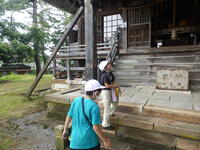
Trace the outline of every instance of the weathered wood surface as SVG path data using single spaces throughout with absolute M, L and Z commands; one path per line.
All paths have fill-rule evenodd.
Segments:
M 200 150 L 200 142 L 199 141 L 195 141 L 181 138 L 177 138 L 176 141 L 177 139 L 176 150 Z
M 171 120 L 172 119 L 166 119 L 155 117 L 151 117 L 142 115 L 134 114 L 130 114 L 122 112 L 117 112 L 116 111 L 115 116 L 111 117 L 111 123 L 112 123 L 119 126 L 123 126 L 132 127 L 140 129 L 148 130 L 157 132 L 164 133 L 172 135 L 184 137 L 190 139 L 196 140 L 200 140 L 200 124 L 189 123 Z
M 85 53 L 86 59 L 85 57 L 86 62 L 85 71 L 85 75 L 86 81 L 90 79 L 97 79 L 97 55 L 96 38 L 96 11 L 95 4 L 94 6 L 92 0 L 84 0 L 84 6 L 85 14 L 84 12 L 85 24 L 85 35 L 86 51 L 86 55 Z
M 163 53 L 158 53 L 159 50 L 162 51 L 162 48 L 158 48 L 158 51 L 154 53 L 148 54 L 135 55 L 133 54 L 125 55 L 121 55 L 117 61 L 115 61 L 113 68 L 114 73 L 116 77 L 117 83 L 118 81 L 121 86 L 132 86 L 132 87 L 140 85 L 151 85 L 156 86 L 156 75 L 159 68 L 164 69 L 175 67 L 176 68 L 184 68 L 189 71 L 189 89 L 194 90 L 199 90 L 200 88 L 200 65 L 199 56 L 200 58 L 199 52 L 194 52 L 190 51 L 195 48 L 194 47 L 198 48 L 196 50 L 200 51 L 200 46 L 187 46 L 185 47 L 186 51 L 182 52 L 181 51 L 185 48 L 181 49 L 180 48 L 182 47 L 164 48 L 163 46 Z M 169 51 L 172 50 L 171 52 Z
M 200 111 L 199 111 L 184 109 L 170 108 L 169 106 L 167 107 L 159 106 L 159 104 L 157 105 L 147 104 L 144 108 L 143 114 L 149 116 L 159 117 L 172 119 L 174 120 L 178 120 L 186 122 L 199 123 L 200 125 Z
M 164 134 L 159 133 L 145 130 L 137 129 L 138 128 L 123 127 L 119 127 L 117 131 L 117 135 L 119 136 L 120 141 L 123 141 L 131 144 L 140 145 L 145 145 L 146 148 L 157 150 L 174 150 L 176 145 L 176 140 L 175 136 Z

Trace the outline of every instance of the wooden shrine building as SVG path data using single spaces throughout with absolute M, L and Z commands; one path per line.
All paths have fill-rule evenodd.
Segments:
M 55 78 L 52 85 L 56 89 L 67 89 L 70 84 L 77 85 L 83 84 L 83 81 L 93 78 L 98 78 L 98 70 L 97 68 L 99 61 L 106 59 L 113 63 L 113 72 L 123 91 L 115 116 L 111 118 L 111 123 L 117 126 L 116 130 L 107 133 L 113 140 L 115 149 L 139 150 L 143 149 L 154 150 L 199 150 L 200 146 L 199 142 L 200 138 L 200 102 L 199 100 L 200 92 L 200 0 L 43 0 L 54 6 L 72 14 L 74 17 L 58 43 L 44 68 L 39 75 L 27 94 L 29 96 L 40 79 L 45 70 L 52 61 L 53 71 Z M 63 105 L 63 108 L 70 105 L 74 97 L 83 96 L 81 92 L 80 88 L 72 88 L 66 92 L 59 92 L 47 95 L 45 98 L 50 104 Z M 63 45 L 64 41 L 68 41 L 68 46 Z M 61 113 L 62 109 L 58 108 L 57 114 Z M 119 143 L 124 143 L 121 147 L 117 147 Z M 124 144 L 129 144 L 125 148 Z M 62 62 L 63 66 L 58 63 Z
M 75 16 L 71 23 L 67 28 L 63 36 L 60 40 L 49 60 L 31 88 L 27 95 L 30 95 L 36 85 L 39 81 L 48 65 L 53 61 L 53 73 L 55 77 L 54 83 L 58 82 L 61 83 L 71 82 L 75 78 L 81 78 L 85 80 L 98 77 L 97 66 L 99 61 L 105 59 L 112 59 L 114 65 L 113 70 L 121 86 L 130 86 L 151 85 L 163 88 L 160 84 L 158 77 L 160 73 L 157 72 L 161 69 L 161 77 L 163 74 L 162 69 L 164 68 L 173 73 L 173 70 L 181 69 L 186 70 L 188 75 L 187 87 L 182 88 L 181 83 L 175 83 L 180 86 L 180 90 L 191 89 L 200 89 L 200 57 L 199 53 L 200 49 L 200 2 L 197 0 L 43 0 L 54 6 L 70 13 Z M 68 40 L 68 46 L 64 46 L 63 43 Z M 57 65 L 62 61 L 65 65 L 63 66 Z M 172 85 L 170 89 L 176 89 L 176 85 Z M 56 80 L 61 77 L 65 80 Z M 119 56 L 117 60 L 115 58 L 116 54 Z
M 155 85 L 157 69 L 161 67 L 171 68 L 175 66 L 178 68 L 182 67 L 189 71 L 189 76 L 190 78 L 188 84 L 195 89 L 200 86 L 200 63 L 199 59 L 200 41 L 200 2 L 197 0 L 101 0 L 97 1 L 69 0 L 43 0 L 54 6 L 70 13 L 74 15 L 80 6 L 86 7 L 88 2 L 90 3 L 94 19 L 88 19 L 93 21 L 92 28 L 88 21 L 85 25 L 85 15 L 83 15 L 79 18 L 68 37 L 69 46 L 64 46 L 60 48 L 54 60 L 54 74 L 56 78 L 64 77 L 70 79 L 78 78 L 82 77 L 85 80 L 84 73 L 86 71 L 86 80 L 88 75 L 87 76 L 88 69 L 85 59 L 93 50 L 97 51 L 97 60 L 88 62 L 93 63 L 96 71 L 98 61 L 105 59 L 110 52 L 113 45 L 113 39 L 117 39 L 120 59 L 114 62 L 114 70 L 119 77 L 117 79 L 122 86 L 144 85 Z M 86 35 L 92 33 L 94 40 L 86 44 Z M 130 68 L 132 76 L 126 76 L 121 72 L 126 72 L 126 67 Z M 56 65 L 56 60 L 66 62 L 65 66 Z M 87 45 L 91 46 L 92 50 L 87 51 Z M 129 58 L 131 54 L 134 58 Z

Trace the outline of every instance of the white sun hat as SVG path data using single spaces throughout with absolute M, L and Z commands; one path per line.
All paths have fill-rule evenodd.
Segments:
M 99 65 L 99 68 L 102 72 L 104 70 L 106 66 L 109 62 L 110 61 L 101 61 Z
M 85 91 L 94 91 L 99 89 L 103 89 L 106 87 L 102 86 L 101 85 L 97 80 L 93 79 L 90 80 L 85 83 Z

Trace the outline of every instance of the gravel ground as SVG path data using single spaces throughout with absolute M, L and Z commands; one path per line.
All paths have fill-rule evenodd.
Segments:
M 11 136 L 17 140 L 18 142 L 17 147 L 14 149 L 19 150 L 55 150 L 55 137 L 53 129 L 56 125 L 60 123 L 61 122 L 52 119 L 46 118 L 46 111 L 42 111 L 44 112 L 40 112 L 29 114 L 22 118 L 12 120 L 10 123 L 12 124 L 13 131 Z

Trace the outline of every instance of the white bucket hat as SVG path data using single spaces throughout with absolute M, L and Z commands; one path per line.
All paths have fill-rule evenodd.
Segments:
M 101 61 L 99 65 L 99 68 L 102 72 L 104 70 L 106 66 L 109 62 L 110 61 Z
M 102 86 L 101 85 L 97 80 L 93 79 L 90 80 L 85 83 L 85 91 L 94 91 L 99 89 L 103 89 L 106 87 Z

